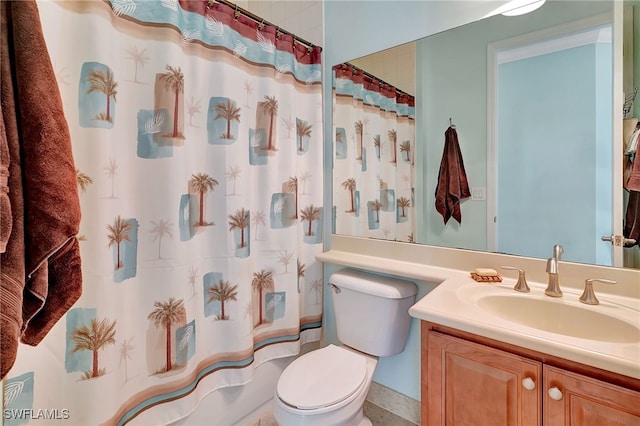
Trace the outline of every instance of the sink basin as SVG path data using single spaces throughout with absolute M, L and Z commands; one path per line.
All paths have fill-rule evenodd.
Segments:
M 640 324 L 635 325 L 611 315 L 599 312 L 600 306 L 579 306 L 566 303 L 556 299 L 546 298 L 542 299 L 536 297 L 505 294 L 484 294 L 476 299 L 476 305 L 480 308 L 508 321 L 514 322 L 529 327 L 561 335 L 599 341 L 617 343 L 631 343 L 640 342 Z

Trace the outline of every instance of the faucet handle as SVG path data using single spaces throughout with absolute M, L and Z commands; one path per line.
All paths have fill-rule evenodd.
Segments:
M 579 299 L 583 303 L 591 305 L 595 305 L 599 304 L 599 300 L 597 298 L 593 289 L 593 283 L 598 282 L 611 285 L 618 283 L 614 280 L 602 279 L 586 279 L 585 282 L 585 288 L 582 294 Z
M 531 291 L 527 284 L 525 276 L 525 270 L 510 266 L 501 266 L 502 269 L 511 270 L 515 270 L 519 272 L 519 275 L 518 280 L 515 286 L 514 285 L 514 290 L 521 292 L 527 292 Z

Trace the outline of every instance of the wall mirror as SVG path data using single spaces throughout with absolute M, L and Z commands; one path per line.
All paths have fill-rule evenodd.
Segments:
M 547 258 L 556 243 L 566 248 L 562 260 L 609 266 L 640 267 L 638 245 L 626 248 L 601 240 L 621 233 L 627 198 L 621 183 L 622 164 L 622 126 L 613 126 L 614 118 L 622 119 L 622 105 L 614 105 L 613 60 L 613 1 L 547 1 L 542 8 L 523 16 L 494 16 L 348 62 L 415 97 L 415 139 L 411 141 L 411 157 L 405 157 L 408 148 L 391 154 L 393 143 L 383 130 L 364 135 L 363 148 L 358 148 L 359 141 L 355 126 L 340 126 L 335 114 L 344 115 L 334 101 L 334 127 L 353 152 L 343 150 L 334 161 L 334 234 L 398 240 L 430 245 Z M 444 151 L 446 130 L 454 126 L 471 196 L 460 202 L 461 221 L 446 219 L 435 208 L 436 192 Z M 396 192 L 389 196 L 389 179 L 369 172 L 379 159 L 374 137 L 382 134 L 384 147 L 404 168 L 395 175 Z M 625 22 L 625 41 L 637 39 L 638 29 L 633 30 L 633 16 L 638 14 L 638 5 Z M 624 91 L 629 93 L 634 87 L 633 70 L 625 65 Z M 362 196 L 359 190 L 371 184 L 379 186 L 378 195 Z M 349 163 L 355 185 L 346 185 L 345 163 Z M 399 199 L 412 215 L 401 221 Z M 401 73 L 407 70 L 415 71 L 415 86 L 411 88 L 411 79 Z M 395 58 L 396 78 L 390 71 L 390 58 Z M 632 55 L 625 51 L 624 62 L 634 64 Z M 628 116 L 638 116 L 638 100 Z M 334 85 L 342 83 L 334 75 Z

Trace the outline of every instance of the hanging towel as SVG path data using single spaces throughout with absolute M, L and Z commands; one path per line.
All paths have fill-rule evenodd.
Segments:
M 629 195 L 623 230 L 623 236 L 627 239 L 636 241 L 634 243 L 625 244 L 625 247 L 631 247 L 635 245 L 640 245 L 640 191 L 629 191 Z
M 34 0 L 0 2 L 1 25 L 0 30 L 0 119 L 2 123 L 0 140 L 2 192 L 8 195 L 8 204 L 2 202 L 2 219 L 4 252 L 0 254 L 0 339 L 1 343 L 0 378 L 4 378 L 14 363 L 19 341 L 36 346 L 81 295 L 82 280 L 79 247 L 77 237 L 80 219 L 80 208 L 70 136 L 54 72 L 43 36 L 37 4 Z M 5 242 L 5 219 L 10 219 L 10 234 Z M 5 153 L 9 162 L 5 168 Z
M 9 149 L 3 120 L 0 120 L 0 254 L 5 252 L 12 228 L 12 222 L 11 205 L 8 192 L 9 192 L 8 182 L 9 174 Z M 1 106 L 0 104 L 0 118 L 1 116 Z
M 629 191 L 640 191 L 640 157 L 637 151 L 638 141 L 640 137 L 640 128 L 634 132 L 635 140 L 631 140 L 626 153 L 629 159 L 633 158 L 628 169 L 628 173 L 625 173 L 625 178 L 623 182 L 625 184 L 625 188 Z
M 456 130 L 451 126 L 445 131 L 445 142 L 443 154 L 440 165 L 438 180 L 435 192 L 435 205 L 436 209 L 443 217 L 445 225 L 452 216 L 459 223 L 461 223 L 461 216 L 460 201 L 471 196 L 462 156 L 459 144 Z
M 638 118 L 629 118 L 624 120 L 623 125 L 624 152 L 623 161 L 623 188 L 629 191 L 628 183 L 633 172 L 634 159 L 637 153 L 638 143 L 640 136 L 640 126 L 638 126 Z
M 625 238 L 637 241 L 633 244 L 628 244 L 624 246 L 629 247 L 635 245 L 640 245 L 640 156 L 636 151 L 632 164 L 631 169 L 625 188 L 629 191 L 629 195 L 624 224 L 623 234 Z

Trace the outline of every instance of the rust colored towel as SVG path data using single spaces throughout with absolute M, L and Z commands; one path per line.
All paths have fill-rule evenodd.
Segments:
M 461 223 L 461 216 L 460 201 L 471 196 L 462 156 L 459 145 L 457 133 L 453 127 L 449 127 L 445 133 L 445 142 L 443 154 L 440 165 L 438 180 L 435 192 L 435 206 L 437 211 L 442 215 L 445 225 L 452 216 L 457 222 Z
M 640 154 L 636 153 L 632 166 L 631 173 L 626 186 L 629 192 L 628 204 L 625 217 L 623 233 L 625 238 L 636 240 L 635 244 L 629 244 L 625 247 L 630 247 L 634 245 L 640 245 Z
M 624 237 L 628 239 L 635 240 L 635 243 L 631 244 L 625 244 L 625 247 L 631 247 L 635 245 L 640 245 L 640 192 L 631 190 L 629 193 L 628 203 L 625 218 L 623 232 Z
M 79 248 L 76 236 L 79 228 L 80 210 L 70 136 L 57 84 L 42 32 L 37 4 L 34 0 L 0 2 L 1 11 L 0 49 L 1 119 L 4 127 L 0 142 L 8 154 L 9 163 L 7 180 L 9 205 L 2 204 L 3 219 L 11 217 L 11 229 L 4 253 L 0 254 L 0 338 L 1 342 L 0 373 L 2 379 L 14 364 L 19 341 L 36 346 L 80 296 L 82 284 Z
M 5 252 L 12 228 L 12 222 L 11 205 L 8 193 L 9 191 L 8 183 L 9 173 L 9 149 L 3 120 L 0 120 L 0 254 Z M 0 118 L 2 109 L 0 105 Z

